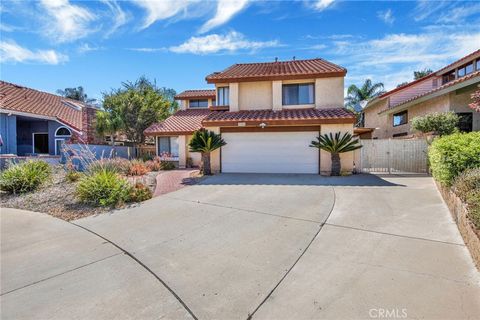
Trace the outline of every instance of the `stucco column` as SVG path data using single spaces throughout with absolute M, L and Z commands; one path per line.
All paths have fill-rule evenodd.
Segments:
M 272 81 L 272 102 L 273 110 L 281 110 L 282 108 L 282 81 L 280 80 L 276 81 Z
M 188 106 L 187 107 L 188 101 L 189 100 L 180 100 L 180 110 L 186 110 Z
M 211 163 L 211 169 L 213 173 L 219 173 L 221 164 L 220 163 L 221 159 L 220 158 L 220 149 L 217 149 L 211 153 L 210 161 Z M 214 132 L 218 134 L 220 134 L 220 128 L 218 127 L 206 127 L 206 129 Z
M 230 83 L 229 86 L 229 107 L 230 111 L 239 111 L 239 84 L 237 83 Z
M 185 168 L 186 166 L 187 148 L 186 141 L 186 137 L 185 135 L 181 135 L 179 136 L 178 137 L 178 143 L 179 149 L 178 153 L 179 161 L 179 168 Z
M 322 124 L 320 131 L 322 135 L 330 133 L 334 134 L 338 132 L 344 133 L 347 132 L 353 134 L 353 124 Z M 341 172 L 347 172 L 345 171 L 351 172 L 353 168 L 354 152 L 340 153 L 341 167 Z M 331 174 L 331 157 L 330 153 L 322 150 L 320 152 L 320 163 L 321 161 L 320 170 L 321 174 Z

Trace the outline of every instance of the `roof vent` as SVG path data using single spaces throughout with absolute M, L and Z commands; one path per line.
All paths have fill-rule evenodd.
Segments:
M 296 59 L 295 55 L 294 57 L 293 55 L 293 61 L 297 60 Z
M 278 62 L 278 57 L 275 57 L 275 62 Z

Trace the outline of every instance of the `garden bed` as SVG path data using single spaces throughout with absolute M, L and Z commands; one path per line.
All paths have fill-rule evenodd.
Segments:
M 79 219 L 88 216 L 111 211 L 115 208 L 109 207 L 94 206 L 80 201 L 76 193 L 76 190 L 78 182 L 71 182 L 66 179 L 66 172 L 61 165 L 52 166 L 52 179 L 36 191 L 22 194 L 11 194 L 1 191 L 0 202 L 1 207 L 22 209 L 27 210 L 46 213 L 55 217 L 68 221 Z M 128 180 L 134 182 L 140 182 L 146 185 L 153 192 L 156 186 L 156 177 L 159 172 L 148 172 L 147 174 L 137 177 L 128 177 Z M 134 203 L 120 205 L 115 207 L 116 209 L 134 206 Z

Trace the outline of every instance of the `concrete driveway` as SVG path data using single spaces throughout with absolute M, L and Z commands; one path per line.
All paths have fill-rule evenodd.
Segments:
M 387 313 L 398 317 L 441 319 L 474 319 L 480 314 L 480 278 L 457 230 L 431 179 L 427 177 L 397 177 L 383 178 L 371 175 L 331 178 L 308 175 L 245 175 L 224 174 L 207 179 L 203 183 L 155 198 L 137 207 L 75 221 L 73 225 L 42 214 L 2 209 L 1 217 L 2 237 L 2 278 L 1 295 L 2 319 L 36 318 L 79 319 L 91 318 L 246 319 L 250 316 L 254 319 L 384 318 Z

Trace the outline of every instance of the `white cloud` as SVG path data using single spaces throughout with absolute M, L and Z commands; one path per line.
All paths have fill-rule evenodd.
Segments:
M 143 29 L 147 28 L 157 21 L 160 20 L 164 20 L 175 16 L 180 13 L 185 12 L 189 6 L 198 1 L 194 0 L 163 0 L 159 1 L 147 0 L 133 0 L 136 4 L 147 11 L 147 16 L 144 21 L 141 28 Z
M 319 11 L 322 11 L 326 9 L 331 6 L 334 1 L 335 0 L 318 0 L 313 4 L 313 8 Z
M 68 61 L 68 56 L 58 53 L 53 50 L 40 50 L 32 51 L 19 45 L 15 41 L 9 40 L 4 41 L 0 42 L 0 61 L 3 62 L 35 63 L 50 64 L 57 64 Z
M 88 44 L 89 43 L 85 43 L 81 45 L 77 48 L 77 51 L 81 54 L 82 54 L 94 51 L 102 50 L 104 48 L 100 47 L 93 47 Z
M 242 10 L 245 9 L 249 1 L 250 0 L 218 0 L 216 12 L 214 17 L 209 20 L 200 28 L 199 32 L 203 33 L 207 32 L 216 27 L 226 23 Z
M 129 48 L 126 50 L 141 52 L 153 53 L 154 52 L 165 52 L 169 50 L 166 48 L 153 48 L 143 47 L 141 48 Z
M 429 20 L 438 23 L 452 23 L 459 24 L 464 22 L 469 17 L 477 15 L 480 11 L 480 3 L 473 1 L 442 1 L 420 0 L 413 11 L 414 20 L 419 21 Z
M 71 4 L 68 0 L 42 0 L 41 4 L 49 17 L 45 19 L 46 25 L 43 31 L 51 38 L 58 42 L 70 42 L 84 37 L 93 31 L 89 24 L 97 17 L 87 9 L 79 6 Z
M 110 10 L 113 15 L 112 20 L 113 20 L 113 24 L 110 28 L 110 29 L 105 35 L 105 37 L 108 37 L 115 32 L 122 26 L 127 23 L 128 19 L 128 18 L 127 14 L 126 14 L 115 0 L 102 0 L 102 4 L 103 2 Z
M 328 52 L 336 57 L 334 61 L 348 68 L 348 82 L 369 77 L 376 82 L 383 82 L 388 90 L 393 88 L 399 83 L 412 80 L 414 70 L 428 68 L 435 70 L 440 68 L 478 49 L 480 41 L 480 32 L 429 32 L 417 34 L 390 34 L 378 39 L 374 39 L 367 41 L 362 40 L 336 41 L 332 43 L 334 49 Z
M 391 9 L 389 9 L 385 11 L 381 11 L 377 12 L 377 17 L 384 22 L 389 25 L 393 25 L 395 18 Z
M 263 42 L 259 41 L 251 41 L 246 39 L 243 34 L 233 31 L 225 35 L 213 34 L 201 37 L 192 37 L 184 43 L 178 46 L 174 46 L 169 48 L 170 51 L 178 53 L 205 54 L 209 54 L 221 52 L 235 52 L 241 50 L 253 51 L 265 48 L 281 46 L 277 40 Z

